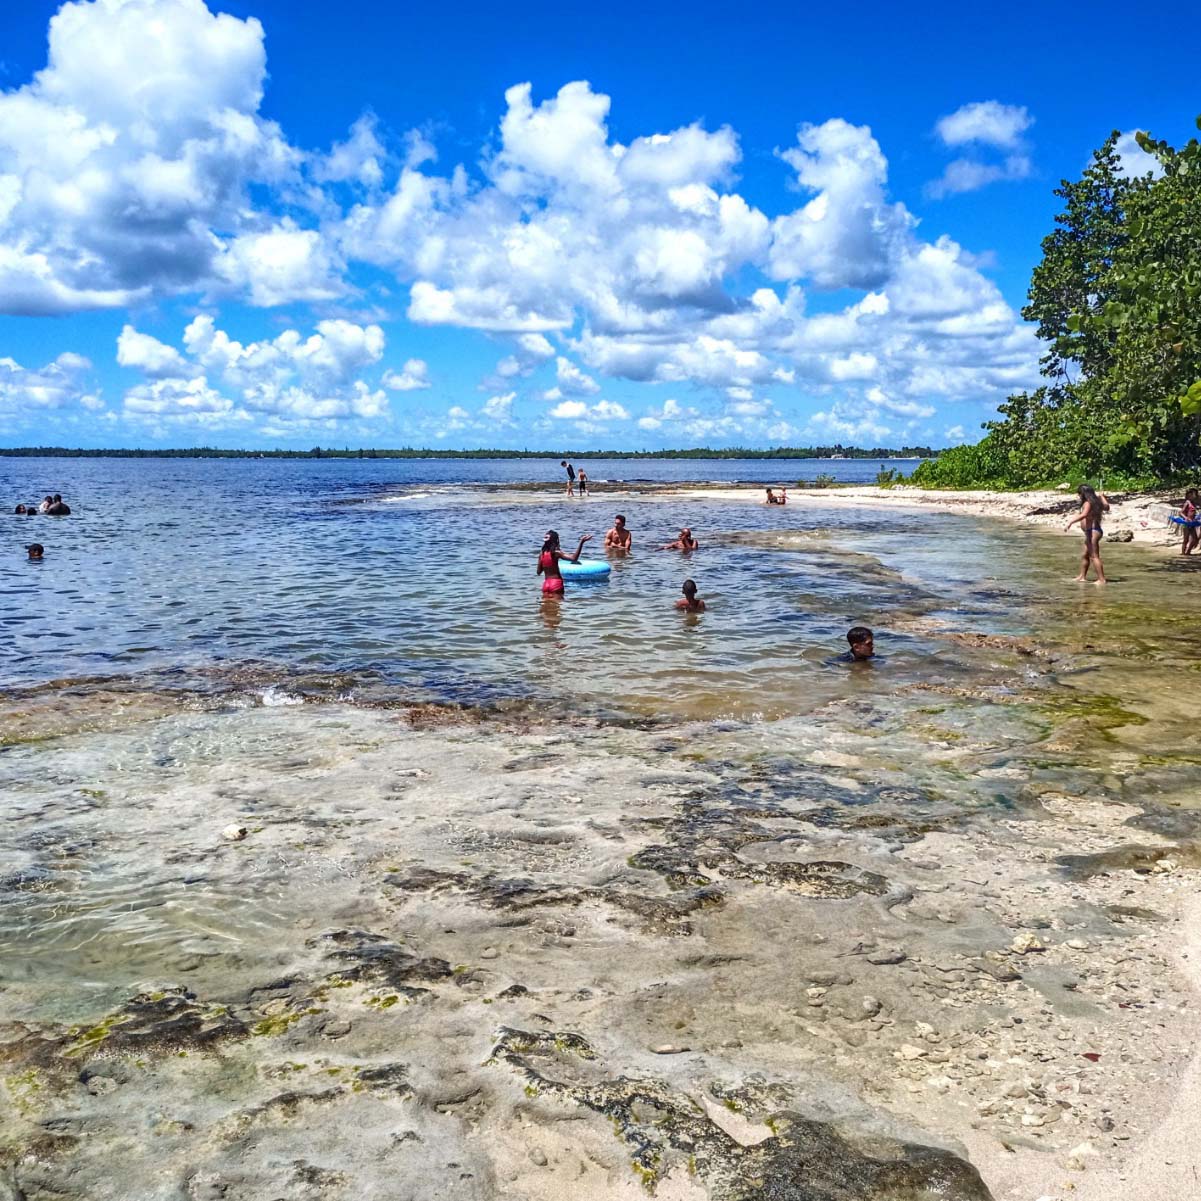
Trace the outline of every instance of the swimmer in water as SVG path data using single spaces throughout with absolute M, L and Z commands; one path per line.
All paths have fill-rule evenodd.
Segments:
M 846 635 L 850 650 L 846 657 L 853 661 L 865 661 L 874 658 L 874 639 L 872 631 L 866 627 L 856 626 L 849 630 Z
M 52 498 L 52 503 L 46 511 L 47 515 L 56 516 L 62 516 L 71 515 L 71 508 L 63 502 L 60 494 L 55 494 Z
M 706 608 L 705 601 L 697 597 L 697 584 L 690 578 L 684 581 L 682 586 L 683 598 L 675 602 L 675 608 L 692 613 L 704 612 Z
M 44 554 L 44 547 L 39 543 L 33 543 L 26 546 L 29 561 L 42 561 Z
M 558 565 L 560 561 L 578 562 L 583 545 L 591 539 L 592 535 L 581 535 L 575 555 L 568 555 L 562 551 L 558 533 L 553 530 L 548 530 L 539 557 L 536 572 L 543 576 L 542 593 L 544 597 L 561 597 L 564 592 L 564 584 L 562 575 Z
M 766 488 L 766 503 L 770 505 L 783 505 L 787 504 L 786 489 L 780 489 L 780 494 L 777 496 L 772 488 Z
M 659 546 L 658 550 L 679 550 L 687 553 L 699 549 L 699 543 L 693 536 L 690 528 L 685 527 L 680 530 L 679 537 L 675 541 Z
M 632 534 L 626 527 L 624 514 L 616 514 L 614 520 L 614 526 L 606 533 L 604 546 L 607 551 L 612 550 L 627 552 L 632 549 Z
M 1080 524 L 1085 540 L 1080 572 L 1073 582 L 1086 582 L 1090 565 L 1096 573 L 1095 584 L 1102 585 L 1107 583 L 1099 548 L 1103 537 L 1102 514 L 1110 510 L 1110 503 L 1104 493 L 1098 493 L 1090 485 L 1080 485 L 1076 491 L 1082 503 L 1081 511 L 1065 528 L 1068 532 L 1075 525 Z
M 14 511 L 15 515 L 25 515 L 27 511 L 26 505 L 22 503 L 18 503 Z

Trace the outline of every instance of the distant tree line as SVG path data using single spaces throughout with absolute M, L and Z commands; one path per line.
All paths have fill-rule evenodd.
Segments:
M 283 459 L 429 459 L 443 460 L 466 459 L 601 459 L 605 458 L 662 459 L 795 459 L 843 457 L 848 459 L 929 458 L 939 453 L 927 446 L 868 449 L 838 445 L 821 447 L 781 447 L 766 449 L 738 448 L 696 448 L 650 451 L 598 450 L 539 451 L 499 449 L 456 450 L 407 448 L 386 449 L 368 448 L 324 448 L 317 445 L 309 450 L 276 449 L 258 450 L 205 447 L 164 449 L 32 447 L 0 448 L 0 457 L 222 459 L 262 458 Z

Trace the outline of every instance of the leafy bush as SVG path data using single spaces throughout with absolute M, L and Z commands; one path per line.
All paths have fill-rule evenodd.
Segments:
M 1064 181 L 1054 194 L 1065 202 L 1033 273 L 1024 318 L 1035 323 L 1045 347 L 1041 369 L 1048 382 L 1031 393 L 1014 394 L 1000 408 L 1000 419 L 986 424 L 987 435 L 976 447 L 956 447 L 914 471 L 913 482 L 934 487 L 1025 487 L 1104 480 L 1108 487 L 1137 486 L 1179 478 L 1201 466 L 1201 146 L 1195 138 L 1179 150 L 1139 134 L 1139 145 L 1159 162 L 1160 174 L 1131 177 L 1123 170 L 1115 131 L 1097 151 L 1078 182 Z
M 882 487 L 890 487 L 899 481 L 902 477 L 900 472 L 895 469 L 882 469 L 877 472 L 876 479 L 877 486 Z
M 827 488 L 835 485 L 838 482 L 834 476 L 826 473 L 819 473 L 812 482 L 812 486 L 816 488 Z

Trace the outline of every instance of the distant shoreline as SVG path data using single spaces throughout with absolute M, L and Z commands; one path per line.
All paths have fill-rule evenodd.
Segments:
M 710 460 L 882 460 L 913 461 L 935 458 L 940 452 L 927 447 L 879 448 L 834 447 L 782 447 L 770 449 L 735 449 L 685 448 L 673 450 L 643 451 L 595 450 L 541 451 L 492 449 L 470 450 L 348 448 L 336 449 L 316 447 L 308 451 L 280 449 L 262 450 L 230 450 L 206 447 L 130 449 L 126 448 L 0 447 L 0 457 L 71 458 L 319 459 L 462 460 L 582 459 L 587 460 L 619 459 Z

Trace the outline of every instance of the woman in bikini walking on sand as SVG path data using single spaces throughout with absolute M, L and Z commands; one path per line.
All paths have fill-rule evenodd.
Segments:
M 558 533 L 553 530 L 548 530 L 538 559 L 537 574 L 543 575 L 542 592 L 544 599 L 550 597 L 560 598 L 564 593 L 564 582 L 559 566 L 559 561 L 578 562 L 583 545 L 592 538 L 592 534 L 581 536 L 575 555 L 568 555 L 562 551 Z
M 1095 570 L 1095 584 L 1106 584 L 1106 579 L 1099 549 L 1103 537 L 1102 516 L 1111 507 L 1105 493 L 1098 493 L 1090 485 L 1082 485 L 1076 490 L 1082 503 L 1081 511 L 1064 529 L 1069 530 L 1079 523 L 1085 539 L 1080 571 L 1074 582 L 1086 582 L 1090 566 Z

